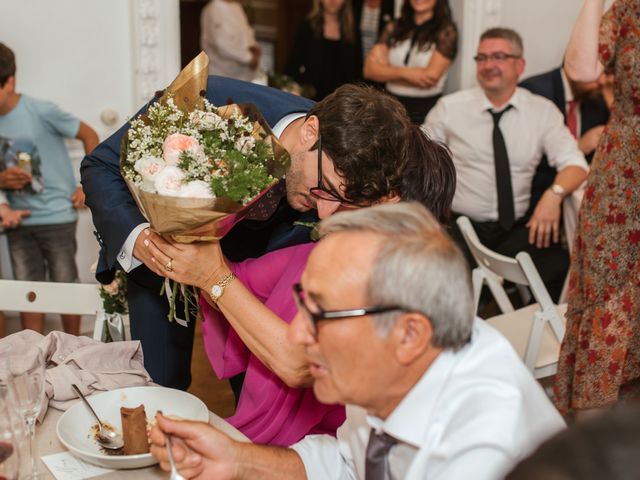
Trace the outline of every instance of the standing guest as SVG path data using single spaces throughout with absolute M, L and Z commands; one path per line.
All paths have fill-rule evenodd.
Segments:
M 266 87 L 220 77 L 208 77 L 207 98 L 213 105 L 224 105 L 230 98 L 236 103 L 254 103 L 291 157 L 291 165 L 286 179 L 273 192 L 279 202 L 270 218 L 263 221 L 243 221 L 236 225 L 221 242 L 223 252 L 229 260 L 237 262 L 289 246 L 310 242 L 310 231 L 307 224 L 334 212 L 344 204 L 376 202 L 387 190 L 390 180 L 400 174 L 395 163 L 384 163 L 389 158 L 402 165 L 407 151 L 405 122 L 397 122 L 397 102 L 389 103 L 386 98 L 364 87 L 345 85 L 316 105 L 309 100 Z M 128 298 L 132 337 L 141 340 L 145 353 L 145 367 L 155 382 L 167 386 L 186 389 L 190 382 L 190 365 L 193 341 L 193 322 L 188 329 L 167 320 L 169 308 L 166 298 L 158 295 L 164 279 L 154 273 L 155 265 L 144 243 L 146 236 L 141 234 L 149 225 L 137 206 L 119 171 L 121 140 L 128 128 L 127 123 L 82 161 L 81 174 L 101 248 L 96 277 L 103 283 L 109 283 L 118 267 L 128 272 Z M 374 185 L 361 178 L 360 171 L 381 171 L 380 180 Z M 375 112 L 367 124 L 361 123 L 362 106 Z M 320 136 L 322 140 L 321 173 L 317 168 Z
M 636 0 L 617 0 L 603 17 L 604 0 L 585 0 L 571 37 L 565 60 L 568 76 L 578 81 L 593 81 L 604 71 L 615 74 L 614 101 L 610 119 L 598 146 L 592 163 L 593 167 L 579 214 L 570 275 L 566 334 L 563 341 L 554 390 L 556 406 L 563 412 L 575 411 L 579 419 L 626 399 L 640 398 L 640 214 L 638 203 L 640 191 L 640 2 Z
M 570 79 L 566 74 L 564 65 L 548 72 L 528 78 L 521 82 L 520 86 L 535 94 L 540 95 L 552 101 L 563 115 L 565 123 L 574 137 L 578 140 L 578 146 L 585 156 L 587 162 L 591 163 L 595 150 L 609 117 L 609 107 L 602 93 L 605 88 L 603 75 L 597 81 L 589 82 L 578 82 Z M 543 157 L 536 171 L 532 185 L 531 212 L 544 193 L 552 184 L 557 173 L 556 169 L 549 166 L 547 158 Z
M 422 124 L 427 114 L 441 96 L 450 64 L 456 58 L 458 37 L 456 26 L 452 19 L 448 0 L 404 0 L 400 18 L 388 25 L 380 41 L 370 52 L 365 62 L 364 69 L 364 78 L 385 84 L 386 90 L 396 96 L 406 108 L 413 123 Z
M 344 479 L 460 479 L 491 480 L 501 478 L 515 463 L 535 449 L 538 444 L 564 427 L 563 421 L 542 390 L 523 365 L 505 338 L 479 319 L 474 318 L 470 276 L 464 258 L 436 219 L 421 205 L 401 202 L 335 214 L 321 223 L 322 240 L 312 252 L 301 279 L 294 289 L 299 311 L 289 329 L 289 341 L 302 348 L 313 380 L 313 389 L 320 402 L 347 404 L 347 419 L 337 432 L 337 439 L 328 435 L 310 435 L 288 449 L 236 442 L 205 423 L 170 420 L 161 416 L 151 433 L 151 450 L 164 470 L 169 469 L 164 432 L 178 439 L 172 450 L 181 474 L 188 478 L 249 479 L 255 478 Z
M 68 282 L 78 282 L 78 274 L 75 260 L 77 209 L 84 208 L 84 194 L 81 187 L 77 185 L 70 158 L 64 142 L 65 138 L 76 138 L 82 142 L 85 153 L 90 153 L 98 143 L 98 137 L 95 131 L 75 117 L 59 109 L 56 105 L 16 92 L 16 65 L 13 51 L 0 42 L 0 170 L 13 171 L 16 166 L 30 172 L 30 182 L 21 188 L 7 191 L 5 204 L 0 197 L 0 214 L 4 226 L 10 228 L 7 233 L 12 266 L 16 280 Z M 43 333 L 45 314 L 21 312 L 20 316 L 23 327 Z M 63 327 L 67 333 L 78 335 L 80 331 L 80 315 L 62 315 Z M 9 184 L 16 187 L 21 182 Z
M 373 46 L 377 43 L 387 24 L 393 20 L 394 16 L 394 0 L 352 0 L 355 27 L 358 32 L 362 47 L 362 59 L 365 60 Z
M 309 16 L 300 26 L 285 70 L 287 74 L 300 84 L 310 84 L 315 90 L 314 100 L 321 100 L 342 84 L 355 82 L 361 79 L 362 61 L 360 44 L 354 24 L 351 0 L 314 0 L 313 8 Z
M 478 87 L 465 90 L 443 97 L 426 118 L 425 129 L 451 149 L 457 173 L 457 187 L 453 203 L 454 214 L 465 215 L 470 218 L 481 242 L 489 248 L 507 256 L 514 256 L 521 251 L 529 252 L 552 298 L 559 298 L 569 264 L 569 254 L 559 243 L 562 199 L 575 190 L 586 178 L 588 166 L 556 107 L 548 100 L 518 87 L 517 82 L 524 69 L 522 40 L 518 33 L 510 29 L 492 28 L 482 34 L 475 59 Z M 558 171 L 550 188 L 546 190 L 532 214 L 528 214 L 533 176 L 543 154 Z M 460 245 L 468 254 L 469 262 L 475 263 L 468 251 L 456 224 L 452 221 L 452 231 Z
M 256 41 L 254 31 L 251 27 L 241 4 L 235 0 L 211 0 L 202 10 L 200 19 L 201 27 L 200 46 L 209 58 L 209 74 L 249 81 L 253 80 L 256 76 L 261 54 L 261 50 Z

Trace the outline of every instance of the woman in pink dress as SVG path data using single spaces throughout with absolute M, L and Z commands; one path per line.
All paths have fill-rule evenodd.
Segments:
M 160 240 L 155 244 L 150 242 L 148 247 L 155 260 L 164 266 L 171 257 L 173 270 L 165 274 L 173 280 L 200 288 L 203 323 L 203 336 L 208 357 L 218 378 L 228 378 L 245 371 L 245 379 L 235 414 L 227 420 L 256 443 L 289 446 L 310 433 L 334 433 L 344 420 L 344 406 L 322 404 L 316 399 L 311 386 L 312 379 L 309 373 L 303 350 L 287 341 L 288 325 L 297 313 L 292 290 L 299 281 L 308 256 L 314 247 L 313 242 L 275 251 L 258 258 L 234 264 L 225 260 L 217 242 L 183 245 Z M 402 183 L 396 187 L 401 192 L 390 201 L 407 200 L 418 201 L 429 207 L 438 218 L 445 219 L 448 215 L 455 188 L 455 170 L 448 151 L 427 138 L 416 125 L 413 132 L 410 157 L 412 161 L 404 166 Z M 215 303 L 211 298 L 210 287 L 216 283 L 226 283 L 223 294 Z

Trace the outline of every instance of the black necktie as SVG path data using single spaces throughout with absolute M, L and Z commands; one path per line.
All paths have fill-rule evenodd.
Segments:
M 508 155 L 503 135 L 499 126 L 500 119 L 504 113 L 513 107 L 510 105 L 500 112 L 489 111 L 493 118 L 494 123 L 493 134 L 494 162 L 496 180 L 498 203 L 498 222 L 503 229 L 510 230 L 515 222 L 514 202 Z
M 372 429 L 370 435 L 366 451 L 365 480 L 385 480 L 388 469 L 388 454 L 390 450 L 398 441 L 384 432 L 377 432 Z

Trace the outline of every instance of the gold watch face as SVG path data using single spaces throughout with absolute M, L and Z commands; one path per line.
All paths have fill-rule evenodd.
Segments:
M 216 284 L 217 285 L 213 285 L 211 289 L 211 293 L 214 298 L 218 298 L 222 295 L 223 291 L 222 287 L 220 285 Z

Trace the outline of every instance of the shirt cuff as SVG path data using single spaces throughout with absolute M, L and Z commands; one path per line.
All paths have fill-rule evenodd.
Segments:
M 138 237 L 144 229 L 148 228 L 150 226 L 149 222 L 140 224 L 130 233 L 118 255 L 117 259 L 125 272 L 129 272 L 142 264 L 142 262 L 132 255 L 133 253 L 136 241 Z
M 309 435 L 289 448 L 293 450 L 299 455 L 304 465 L 308 480 L 323 480 L 329 478 L 339 480 L 355 478 L 354 472 L 351 472 L 340 454 L 337 440 L 329 435 Z

